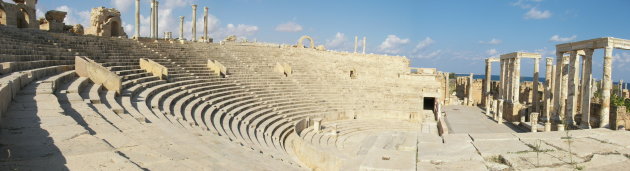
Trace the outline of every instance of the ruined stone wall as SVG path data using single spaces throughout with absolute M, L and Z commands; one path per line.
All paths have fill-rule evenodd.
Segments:
M 533 104 L 534 99 L 533 98 L 533 93 L 536 92 L 538 93 L 538 101 L 542 101 L 542 100 L 544 93 L 544 87 L 543 83 L 539 82 L 538 89 L 538 91 L 533 91 L 533 82 L 522 82 L 520 88 L 519 93 L 520 91 L 519 101 L 520 103 L 525 104 Z
M 78 76 L 84 77 L 88 77 L 96 84 L 103 84 L 104 87 L 111 91 L 115 91 L 120 94 L 122 86 L 122 81 L 121 77 L 116 74 L 112 72 L 108 69 L 93 61 L 87 58 L 77 56 L 75 59 L 75 69 Z
M 626 130 L 630 130 L 630 113 L 628 112 L 627 111 L 625 106 L 612 106 L 610 116 L 610 120 L 611 128 L 614 129 L 618 129 L 623 126 Z
M 111 8 L 100 7 L 92 9 L 90 21 L 90 26 L 85 30 L 85 34 L 92 35 L 107 37 L 127 37 L 127 35 L 124 31 L 124 29 L 122 26 L 121 14 L 118 10 Z
M 466 77 L 457 77 L 456 80 L 456 95 L 458 99 L 463 100 L 468 97 L 468 93 L 472 93 L 472 100 L 474 104 L 481 104 L 482 100 L 483 84 L 483 80 L 481 79 L 477 79 L 473 80 L 473 83 L 472 92 L 468 92 L 468 83 L 469 77 L 465 76 Z
M 39 29 L 39 23 L 37 20 L 36 12 L 36 8 L 25 4 L 13 4 L 2 2 L 0 2 L 0 25 L 22 28 L 28 28 Z

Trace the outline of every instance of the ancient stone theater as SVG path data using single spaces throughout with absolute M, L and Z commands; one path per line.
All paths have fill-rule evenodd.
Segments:
M 14 0 L 14 4 L 0 1 L 0 170 L 367 170 L 627 170 L 630 166 L 630 116 L 624 107 L 611 102 L 611 96 L 629 98 L 627 87 L 612 81 L 612 50 L 630 50 L 630 40 L 610 37 L 594 38 L 558 44 L 555 56 L 548 57 L 538 53 L 514 52 L 485 59 L 486 78 L 476 79 L 473 74 L 460 75 L 431 68 L 414 68 L 407 57 L 366 53 L 366 39 L 354 38 L 354 52 L 331 51 L 308 36 L 296 37 L 294 45 L 246 41 L 232 35 L 222 40 L 212 40 L 208 30 L 208 7 L 197 17 L 197 5 L 192 6 L 192 16 L 177 18 L 179 33 L 159 32 L 159 2 L 134 0 L 136 14 L 125 14 L 114 8 L 98 7 L 92 9 L 89 25 L 65 25 L 66 11 L 57 10 L 42 12 L 46 16 L 36 16 L 38 0 Z M 150 37 L 140 37 L 140 22 L 141 6 L 150 6 Z M 135 16 L 135 33 L 126 33 L 121 19 L 123 15 Z M 593 66 L 603 68 L 602 80 L 593 79 Z M 499 80 L 491 80 L 492 69 L 500 70 Z M 534 73 L 521 73 L 521 67 L 534 67 Z M 534 77 L 533 81 L 521 81 L 521 74 Z M 603 58 L 604 63 L 593 63 L 592 58 Z M 522 60 L 531 60 L 535 65 L 522 65 Z M 547 73 L 538 73 L 541 62 Z M 501 68 L 492 68 L 492 63 L 499 63 Z M 183 22 L 192 20 L 192 28 Z M 602 57 L 593 51 L 604 51 Z

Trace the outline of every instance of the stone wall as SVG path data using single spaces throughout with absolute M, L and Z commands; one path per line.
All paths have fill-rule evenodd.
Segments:
M 110 71 L 106 68 L 86 57 L 81 57 L 77 56 L 75 59 L 75 69 L 78 75 L 82 77 L 88 77 L 96 84 L 101 84 L 107 89 L 111 91 L 115 91 L 120 94 L 121 93 L 122 81 L 121 77 L 114 73 Z
M 465 77 L 457 77 L 456 80 L 456 95 L 458 99 L 463 100 L 468 97 L 468 83 L 469 77 L 467 76 L 463 76 Z M 482 98 L 483 80 L 481 79 L 475 79 L 474 81 L 473 79 L 472 96 L 472 100 L 473 104 L 482 104 Z
M 127 37 L 127 35 L 124 31 L 124 29 L 122 26 L 121 14 L 118 10 L 111 8 L 100 7 L 92 9 L 90 21 L 91 25 L 85 30 L 85 34 L 89 35 L 93 35 L 107 37 Z
M 71 70 L 74 68 L 71 66 L 55 66 L 53 67 L 47 67 L 31 70 L 20 72 L 14 72 L 8 75 L 4 75 L 0 80 L 0 121 L 9 107 L 14 97 L 16 97 L 18 93 L 22 88 L 30 83 L 35 80 L 39 80 L 39 79 L 58 73 Z M 52 85 L 54 86 L 57 84 L 53 83 Z
M 153 61 L 154 60 L 141 58 L 140 57 L 139 62 L 140 68 L 143 69 L 149 73 L 154 74 L 152 75 L 158 77 L 163 80 L 168 79 L 168 68 L 158 63 Z
M 304 141 L 304 139 L 297 136 L 301 136 L 298 134 L 293 134 L 287 139 L 289 149 L 286 150 L 292 150 L 296 157 L 305 165 L 314 170 L 340 170 L 343 165 L 345 160 L 336 155 L 334 151 L 326 150 L 322 150 L 309 142 Z M 300 132 L 310 126 L 309 121 L 302 119 L 304 120 L 298 121 L 295 128 L 296 132 Z
M 218 61 L 214 60 L 208 60 L 207 65 L 208 69 L 209 69 L 214 72 L 217 76 L 222 75 L 227 75 L 227 68 L 222 64 Z
M 630 130 L 630 113 L 628 113 L 625 106 L 613 106 L 611 107 L 610 116 L 610 120 L 611 128 L 613 129 L 617 129 L 621 126 L 623 126 L 626 130 Z
M 39 29 L 39 22 L 37 21 L 36 10 L 34 6 L 30 6 L 25 4 L 13 4 L 2 2 L 0 0 L 0 25 L 22 28 L 28 28 Z
M 66 27 L 64 21 L 67 14 L 67 12 L 52 10 L 50 11 L 49 11 L 45 14 L 45 18 L 39 20 L 40 28 L 42 30 L 46 30 L 52 32 L 63 32 L 65 27 Z

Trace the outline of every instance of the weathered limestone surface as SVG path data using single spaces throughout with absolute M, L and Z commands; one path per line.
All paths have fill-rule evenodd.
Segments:
M 118 10 L 111 8 L 100 7 L 92 9 L 90 20 L 91 26 L 85 30 L 85 34 L 92 35 L 107 37 L 128 37 L 124 30 L 122 26 L 121 14 Z
M 227 75 L 227 68 L 222 64 L 218 61 L 214 60 L 208 60 L 207 63 L 208 70 L 209 69 L 215 73 L 213 74 L 220 75 Z
M 16 2 L 16 4 L 7 3 L 0 1 L 0 10 L 4 15 L 0 19 L 0 25 L 21 28 L 30 28 L 39 29 L 40 25 L 36 17 L 36 8 L 35 6 L 36 0 L 28 0 L 26 1 Z
M 44 20 L 40 20 L 40 28 L 41 30 L 45 30 L 53 32 L 63 32 L 65 27 L 64 20 L 67 14 L 67 12 L 61 11 L 52 10 L 47 12 L 46 12 Z
M 168 68 L 150 59 L 148 59 L 140 58 L 139 63 L 140 68 L 143 69 L 149 73 L 152 73 L 154 77 L 155 76 L 156 76 L 161 79 L 168 79 L 169 73 L 169 72 Z
M 121 77 L 110 71 L 106 68 L 97 63 L 90 59 L 85 57 L 81 57 L 77 56 L 75 59 L 75 69 L 78 76 L 84 77 L 88 77 L 96 84 L 102 84 L 106 88 L 111 91 L 115 91 L 116 92 L 121 93 L 122 83 Z

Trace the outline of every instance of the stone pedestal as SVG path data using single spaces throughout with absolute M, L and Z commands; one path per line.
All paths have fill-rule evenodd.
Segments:
M 523 109 L 523 105 L 519 103 L 514 103 L 510 101 L 506 101 L 504 105 L 504 117 L 507 121 L 512 122 L 520 122 L 521 120 L 521 112 Z
M 557 124 L 557 131 L 564 131 L 565 129 L 565 125 L 563 124 Z
M 497 110 L 497 114 L 495 118 L 495 120 L 496 120 L 498 124 L 502 124 L 503 123 L 503 119 L 504 103 L 505 103 L 504 100 L 500 99 L 499 101 L 498 99 Z
M 551 123 L 550 122 L 546 122 L 544 126 L 545 126 L 544 130 L 545 128 L 545 132 L 550 132 L 551 130 Z
M 531 131 L 532 132 L 537 132 L 538 123 L 538 119 L 539 113 L 537 112 L 532 112 L 530 115 Z

